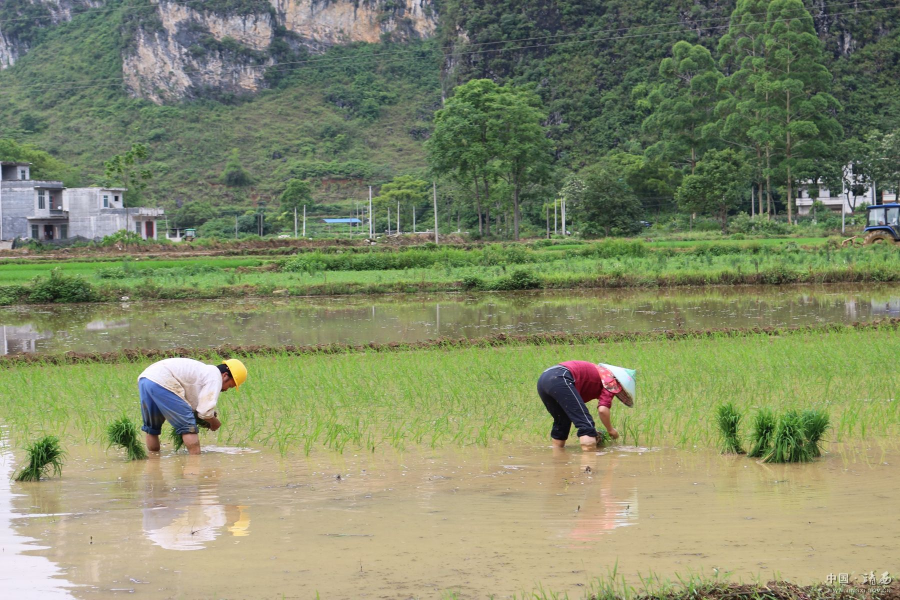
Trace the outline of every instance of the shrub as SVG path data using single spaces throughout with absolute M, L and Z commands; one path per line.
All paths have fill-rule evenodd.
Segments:
M 92 285 L 81 277 L 65 275 L 57 268 L 52 270 L 49 278 L 35 278 L 28 298 L 30 302 L 39 303 L 67 303 L 90 302 L 97 300 L 97 295 Z

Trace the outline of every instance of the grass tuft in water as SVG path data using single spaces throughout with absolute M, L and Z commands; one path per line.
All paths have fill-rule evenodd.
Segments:
M 728 454 L 744 454 L 739 437 L 739 427 L 742 416 L 731 402 L 718 406 L 717 413 L 717 420 L 722 436 L 722 452 Z
M 16 475 L 15 480 L 20 482 L 39 481 L 51 467 L 55 475 L 61 476 L 62 466 L 64 462 L 65 453 L 61 448 L 59 440 L 56 436 L 46 436 L 41 439 L 30 444 L 26 449 L 29 461 L 27 465 Z
M 771 450 L 762 458 L 763 462 L 775 463 L 809 462 L 813 457 L 808 442 L 803 416 L 794 408 L 783 413 L 778 419 Z
M 822 410 L 814 409 L 807 409 L 801 415 L 808 447 L 807 449 L 811 457 L 817 457 L 821 456 L 821 439 L 825 432 L 830 427 L 830 419 L 828 413 Z
M 107 435 L 109 446 L 120 446 L 125 448 L 129 460 L 140 460 L 148 458 L 147 451 L 142 440 L 140 438 L 139 431 L 135 424 L 126 416 L 123 416 L 107 426 Z
M 748 455 L 749 457 L 760 458 L 766 455 L 770 449 L 773 440 L 777 422 L 776 416 L 773 411 L 767 408 L 762 408 L 756 413 L 753 424 L 752 441 L 752 447 Z

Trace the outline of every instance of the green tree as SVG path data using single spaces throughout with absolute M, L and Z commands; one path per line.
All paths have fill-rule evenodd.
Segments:
M 127 206 L 134 206 L 140 203 L 143 193 L 152 177 L 152 173 L 145 165 L 149 155 L 147 146 L 139 143 L 133 143 L 131 149 L 124 153 L 116 155 L 104 163 L 105 175 L 110 185 L 119 185 L 127 188 L 124 197 L 124 201 Z
M 48 153 L 26 144 L 20 144 L 10 139 L 0 139 L 0 160 L 31 163 L 30 172 L 32 179 L 39 180 L 62 181 L 67 187 L 78 187 L 81 177 L 77 169 L 55 158 Z
M 723 76 L 718 70 L 709 50 L 702 46 L 679 40 L 673 47 L 672 56 L 661 60 L 659 71 L 662 82 L 649 93 L 648 100 L 652 112 L 643 123 L 644 131 L 658 137 L 659 141 L 647 148 L 647 154 L 650 158 L 669 161 L 678 166 L 689 168 L 692 173 L 703 153 L 715 140 L 710 134 L 709 128 L 719 96 L 719 84 Z
M 396 177 L 390 182 L 382 186 L 377 197 L 373 198 L 373 204 L 386 212 L 389 208 L 395 210 L 399 203 L 401 214 L 406 213 L 405 209 L 411 206 L 416 207 L 427 201 L 429 184 L 425 181 L 409 175 Z M 399 218 L 397 222 L 399 232 Z
M 885 134 L 875 132 L 866 137 L 866 148 L 862 162 L 862 169 L 871 181 L 875 182 L 881 195 L 882 204 L 885 191 L 892 188 L 896 195 L 900 193 L 900 135 L 894 132 Z M 896 198 L 900 199 L 899 194 Z
M 723 234 L 727 231 L 727 221 L 728 213 L 739 208 L 744 195 L 749 177 L 749 169 L 740 153 L 730 149 L 720 151 L 710 150 L 698 164 L 694 174 L 686 176 L 676 195 L 676 199 L 680 207 L 686 211 L 712 215 L 720 220 Z
M 500 88 L 492 80 L 476 79 L 457 87 L 453 96 L 447 100 L 445 107 L 435 113 L 433 134 L 426 143 L 429 163 L 433 171 L 440 176 L 447 176 L 461 186 L 473 186 L 475 206 L 478 222 L 479 234 L 490 234 L 490 210 L 483 210 L 483 201 L 490 197 L 490 186 L 495 178 L 492 162 L 493 146 L 490 127 L 490 102 Z
M 759 203 L 758 214 L 772 215 L 771 177 L 770 165 L 774 142 L 765 109 L 768 99 L 764 91 L 761 97 L 757 91 L 757 86 L 764 77 L 768 67 L 767 59 L 769 48 L 765 43 L 767 7 L 771 0 L 738 0 L 730 19 L 729 29 L 719 41 L 720 66 L 726 74 L 720 85 L 721 99 L 716 107 L 718 136 L 730 147 L 738 148 L 746 152 L 753 176 L 751 184 Z M 767 200 L 765 211 L 762 203 L 764 194 Z
M 513 238 L 518 241 L 520 232 L 522 192 L 529 186 L 545 182 L 549 176 L 552 156 L 552 145 L 542 124 L 546 117 L 539 98 L 530 91 L 505 86 L 494 94 L 489 104 L 491 117 L 489 127 L 497 172 L 504 180 L 512 192 L 513 226 Z
M 307 181 L 299 179 L 292 179 L 288 181 L 284 191 L 280 196 L 281 208 L 282 211 L 291 212 L 295 209 L 299 209 L 312 203 L 312 189 L 310 185 Z
M 250 185 L 253 182 L 250 176 L 243 167 L 241 163 L 239 150 L 235 148 L 230 153 L 223 171 L 222 178 L 222 182 L 229 187 L 242 187 Z
M 831 83 L 831 75 L 823 63 L 821 43 L 816 35 L 812 18 L 800 0 L 772 0 L 768 6 L 766 40 L 768 68 L 756 89 L 766 95 L 765 115 L 772 127 L 772 136 L 779 140 L 780 168 L 784 178 L 787 192 L 788 223 L 793 222 L 793 210 L 797 161 L 827 154 L 830 145 L 835 144 L 842 132 L 841 125 L 830 115 L 841 108 L 839 102 L 828 93 Z
M 638 233 L 641 228 L 640 221 L 643 213 L 641 204 L 621 174 L 614 171 L 611 166 L 602 161 L 583 170 L 579 178 L 583 184 L 570 182 L 567 200 L 567 211 L 571 210 L 577 220 L 578 226 L 585 237 L 632 235 Z
M 198 227 L 206 222 L 219 216 L 219 211 L 211 205 L 210 201 L 198 201 L 197 200 L 187 202 L 174 213 L 174 219 L 177 225 L 181 227 Z

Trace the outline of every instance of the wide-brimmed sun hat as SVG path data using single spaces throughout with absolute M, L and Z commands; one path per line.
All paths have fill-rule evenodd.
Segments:
M 622 387 L 622 391 L 617 394 L 618 399 L 624 404 L 629 407 L 633 407 L 636 393 L 635 370 L 611 365 L 599 362 L 599 366 L 603 367 L 610 371 L 615 377 Z

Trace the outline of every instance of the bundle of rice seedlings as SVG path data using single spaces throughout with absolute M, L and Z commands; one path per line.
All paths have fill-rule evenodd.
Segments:
M 742 416 L 731 402 L 718 406 L 717 413 L 717 421 L 723 437 L 722 448 L 723 453 L 743 454 L 744 452 L 739 439 L 739 426 Z
M 763 462 L 772 463 L 807 462 L 812 459 L 806 435 L 803 416 L 796 410 L 792 409 L 785 412 L 778 419 L 771 450 L 762 458 Z
M 175 452 L 178 452 L 184 445 L 182 435 L 177 433 L 173 426 L 170 431 L 171 440 L 173 444 Z M 196 421 L 199 428 L 209 429 L 210 427 L 209 423 L 203 419 L 199 417 L 195 414 Z
M 55 475 L 60 477 L 65 453 L 61 448 L 58 437 L 52 436 L 46 436 L 41 439 L 30 444 L 26 449 L 29 461 L 27 465 L 16 475 L 15 480 L 20 482 L 31 481 L 39 481 L 51 467 Z
M 807 440 L 808 450 L 811 457 L 817 457 L 821 456 L 821 438 L 830 425 L 829 415 L 823 410 L 812 409 L 804 410 L 801 416 L 803 423 L 805 436 Z
M 763 408 L 758 411 L 754 419 L 752 437 L 753 445 L 748 455 L 750 457 L 760 458 L 767 454 L 772 443 L 776 426 L 776 418 L 774 413 L 768 408 Z
M 140 438 L 139 430 L 127 416 L 123 416 L 107 426 L 107 435 L 110 446 L 116 445 L 125 448 L 129 460 L 139 460 L 146 459 L 148 455 L 143 442 Z

